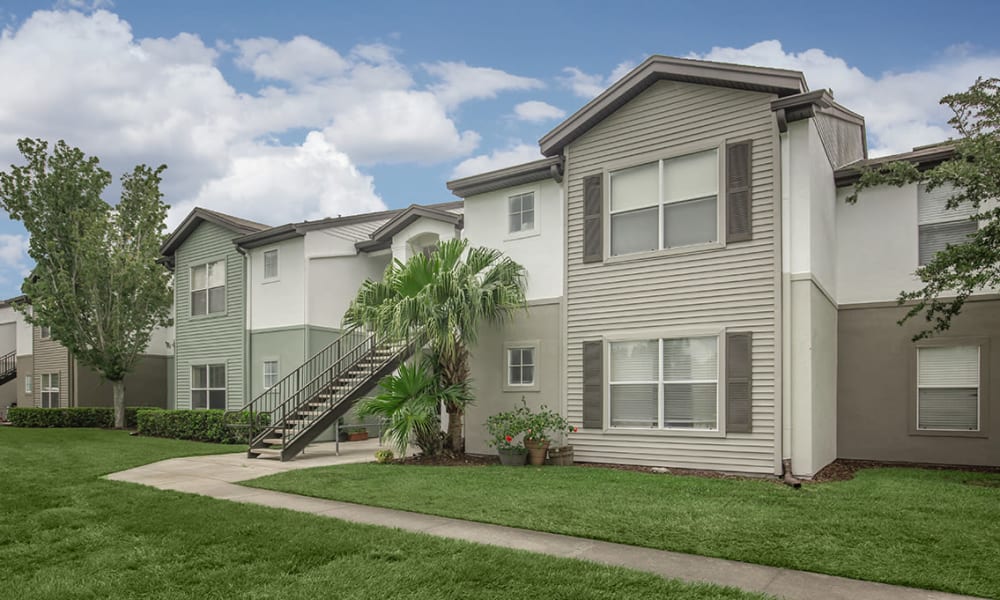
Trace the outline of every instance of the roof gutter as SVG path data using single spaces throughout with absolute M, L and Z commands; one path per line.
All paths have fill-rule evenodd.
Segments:
M 447 182 L 448 189 L 456 196 L 464 198 L 501 189 L 549 179 L 553 179 L 558 183 L 562 183 L 563 169 L 563 160 L 561 156 L 556 156 L 518 165 Z

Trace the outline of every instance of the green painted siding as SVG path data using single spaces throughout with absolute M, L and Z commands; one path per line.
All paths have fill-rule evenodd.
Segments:
M 202 222 L 175 253 L 175 306 L 176 310 L 175 323 L 176 335 L 175 358 L 175 402 L 178 409 L 191 408 L 191 365 L 227 364 L 227 404 L 230 409 L 240 408 L 245 402 L 245 309 L 244 258 L 237 252 L 232 240 L 238 235 L 212 223 Z M 223 259 L 226 261 L 226 312 L 222 314 L 192 317 L 190 303 L 190 267 Z
M 288 374 L 298 368 L 305 360 L 304 352 L 305 344 L 305 327 L 291 327 L 278 329 L 250 332 L 250 349 L 252 370 L 251 377 L 251 386 L 253 398 L 259 395 L 264 391 L 263 382 L 263 363 L 267 360 L 277 360 L 279 364 L 278 380 L 284 377 Z
M 309 356 L 311 357 L 331 344 L 340 336 L 341 330 L 330 329 L 322 327 L 313 326 L 309 326 L 308 334 L 309 340 Z

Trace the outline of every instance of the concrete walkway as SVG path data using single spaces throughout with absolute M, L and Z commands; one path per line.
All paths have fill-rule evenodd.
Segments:
M 683 581 L 724 585 L 793 600 L 833 599 L 854 600 L 942 600 L 968 597 L 805 572 L 618 544 L 560 535 L 308 497 L 240 486 L 235 483 L 289 470 L 341 464 L 371 462 L 378 440 L 342 444 L 340 455 L 335 454 L 333 443 L 311 445 L 304 455 L 284 464 L 273 459 L 247 459 L 244 453 L 171 459 L 109 475 L 107 479 L 142 484 L 158 488 L 209 496 L 214 498 L 292 510 L 359 523 L 390 527 L 412 532 L 629 568 Z

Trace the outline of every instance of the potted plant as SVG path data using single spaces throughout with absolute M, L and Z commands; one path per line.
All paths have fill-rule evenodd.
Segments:
M 513 410 L 495 414 L 488 417 L 486 424 L 490 437 L 489 444 L 497 448 L 498 454 L 502 465 L 509 466 L 524 466 L 527 458 L 527 452 L 524 446 L 517 438 L 523 433 L 525 416 L 527 416 L 527 408 L 522 406 Z
M 566 429 L 560 433 L 560 446 L 554 448 L 550 448 L 548 452 L 550 464 L 554 466 L 572 466 L 574 462 L 574 455 L 573 446 L 563 442 L 567 441 L 567 435 L 579 431 L 576 427 L 568 425 Z
M 362 441 L 367 440 L 369 436 L 366 427 L 351 427 L 347 429 L 348 441 Z
M 538 412 L 532 412 L 524 406 L 528 414 L 524 423 L 524 443 L 529 455 L 529 461 L 531 465 L 543 465 L 551 442 L 550 434 L 556 432 L 565 432 L 571 429 L 567 420 L 543 404 Z

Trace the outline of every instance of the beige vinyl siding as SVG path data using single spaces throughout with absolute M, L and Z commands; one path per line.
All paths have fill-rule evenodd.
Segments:
M 191 409 L 191 365 L 226 364 L 227 407 L 235 409 L 244 405 L 245 321 L 245 294 L 243 257 L 237 252 L 231 240 L 239 235 L 209 222 L 202 222 L 176 251 L 175 282 L 175 315 L 176 346 L 175 351 L 176 409 Z M 224 259 L 226 263 L 226 313 L 191 317 L 190 270 L 193 266 Z
M 65 347 L 50 338 L 42 339 L 40 335 L 40 327 L 32 327 L 33 335 L 33 391 L 31 398 L 35 406 L 41 407 L 42 388 L 41 375 L 49 373 L 58 373 L 60 382 L 59 393 L 59 403 L 61 407 L 72 407 L 70 393 L 71 385 L 69 352 Z M 23 388 L 23 379 L 20 384 Z
M 775 315 L 776 272 L 774 198 L 777 131 L 769 104 L 774 95 L 675 82 L 658 82 L 577 140 L 568 148 L 567 183 L 567 412 L 574 425 L 582 423 L 582 342 L 613 333 L 640 333 L 649 329 L 714 328 L 753 332 L 752 433 L 709 437 L 670 432 L 626 430 L 582 430 L 572 437 L 577 460 L 770 473 L 774 470 Z M 606 172 L 609 163 L 620 165 L 635 157 L 638 162 L 653 154 L 667 155 L 686 146 L 752 139 L 752 240 L 691 253 L 663 254 L 628 261 L 616 256 L 610 263 L 582 263 L 583 177 Z M 605 207 L 604 228 L 610 227 Z

